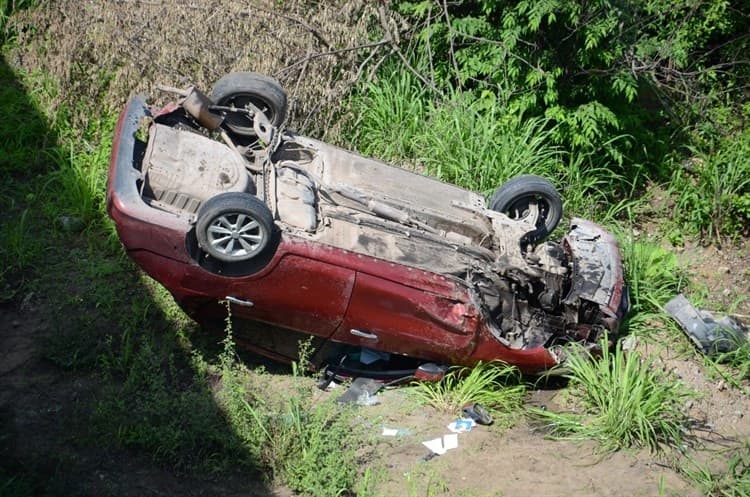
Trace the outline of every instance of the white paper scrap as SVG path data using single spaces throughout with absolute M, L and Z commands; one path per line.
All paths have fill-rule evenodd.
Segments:
M 441 455 L 447 451 L 443 447 L 443 441 L 442 437 L 438 438 L 423 442 L 423 443 L 428 449 L 436 454 Z
M 438 455 L 442 455 L 449 450 L 454 449 L 458 447 L 458 438 L 457 434 L 447 434 L 442 437 L 423 442 L 426 447 L 433 452 Z
M 454 433 L 455 434 L 447 434 L 443 436 L 443 448 L 445 451 L 457 448 L 458 446 L 458 435 Z
M 383 427 L 382 435 L 385 436 L 397 436 L 399 433 L 399 429 L 396 429 Z

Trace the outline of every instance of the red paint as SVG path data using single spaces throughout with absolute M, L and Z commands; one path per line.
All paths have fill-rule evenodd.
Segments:
M 229 277 L 212 273 L 201 267 L 188 253 L 186 239 L 192 227 L 187 219 L 148 207 L 140 197 L 135 182 L 140 173 L 132 168 L 133 135 L 141 118 L 142 101 L 135 100 L 130 103 L 118 121 L 111 160 L 107 196 L 107 208 L 128 253 L 142 269 L 167 288 L 181 307 L 199 323 L 222 319 L 227 313 L 219 302 L 230 296 L 253 303 L 251 307 L 231 305 L 234 317 L 251 319 L 348 343 L 444 363 L 472 365 L 479 361 L 501 360 L 516 365 L 524 372 L 535 373 L 554 365 L 556 361 L 548 351 L 541 347 L 529 350 L 510 349 L 494 338 L 470 297 L 469 290 L 461 280 L 404 266 L 305 240 L 283 232 L 275 254 L 264 268 L 249 276 Z M 617 256 L 617 284 L 608 308 L 615 315 L 619 311 L 623 285 L 618 251 Z M 351 330 L 372 335 L 377 339 L 353 335 Z

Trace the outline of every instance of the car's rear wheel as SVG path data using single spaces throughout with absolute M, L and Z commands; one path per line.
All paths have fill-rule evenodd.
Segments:
M 285 120 L 287 109 L 287 95 L 278 82 L 270 77 L 251 72 L 238 72 L 228 74 L 218 80 L 209 96 L 216 105 L 238 109 L 251 109 L 256 108 L 262 112 L 272 125 L 278 126 Z M 227 112 L 224 122 L 229 129 L 240 136 L 255 136 L 254 119 L 245 113 Z
M 536 229 L 525 235 L 525 240 L 533 243 L 546 237 L 556 228 L 562 216 L 563 210 L 562 199 L 552 183 L 546 179 L 535 175 L 523 175 L 511 179 L 500 186 L 494 193 L 489 204 L 490 209 L 504 213 L 512 219 L 521 219 L 529 215 L 532 204 L 538 207 L 538 215 L 536 223 Z
M 238 192 L 229 192 L 212 197 L 201 207 L 196 224 L 196 236 L 200 247 L 213 258 L 226 262 L 238 262 L 250 260 L 263 254 L 269 247 L 274 225 L 272 215 L 269 209 L 262 201 L 250 194 Z

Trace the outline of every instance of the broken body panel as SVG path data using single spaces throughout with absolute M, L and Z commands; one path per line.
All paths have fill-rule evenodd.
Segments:
M 532 229 L 534 220 L 514 220 L 486 208 L 484 199 L 474 193 L 295 134 L 278 132 L 265 151 L 256 152 L 246 171 L 239 167 L 229 148 L 190 123 L 179 105 L 151 113 L 142 97 L 134 97 L 123 111 L 116 127 L 106 205 L 128 254 L 150 275 L 166 287 L 189 316 L 205 326 L 221 328 L 226 314 L 223 302 L 230 301 L 238 343 L 280 360 L 293 360 L 296 341 L 310 334 L 319 364 L 340 344 L 373 349 L 438 363 L 472 365 L 480 361 L 501 360 L 534 374 L 558 364 L 562 344 L 577 341 L 593 348 L 603 333 L 615 334 L 628 306 L 619 251 L 613 236 L 592 222 L 576 219 L 561 243 L 523 244 L 524 235 Z M 202 251 L 195 238 L 195 220 L 201 204 L 218 191 L 239 191 L 257 195 L 270 207 L 276 227 L 270 249 L 252 261 L 229 264 L 214 260 Z M 147 124 L 149 138 L 138 139 Z

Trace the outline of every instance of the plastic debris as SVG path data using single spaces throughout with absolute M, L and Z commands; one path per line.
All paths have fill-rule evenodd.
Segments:
M 723 354 L 737 349 L 747 341 L 747 329 L 736 320 L 728 316 L 718 319 L 709 311 L 696 309 L 683 294 L 679 294 L 668 302 L 664 307 L 665 311 L 671 315 L 680 325 L 686 334 L 704 354 L 711 356 Z
M 466 405 L 462 409 L 462 413 L 465 418 L 469 418 L 474 420 L 477 424 L 484 425 L 489 425 L 493 423 L 493 419 L 489 412 L 482 406 L 478 403 L 474 403 Z
M 456 433 L 462 433 L 470 431 L 477 423 L 473 419 L 469 418 L 463 418 L 452 422 L 446 426 L 451 432 Z
M 383 387 L 383 383 L 369 378 L 357 378 L 352 383 L 347 390 L 338 400 L 339 403 L 355 403 L 362 406 L 378 405 L 380 402 L 374 395 Z
M 392 437 L 408 435 L 410 433 L 408 429 L 398 429 L 383 427 L 382 434 L 384 436 L 390 436 Z

